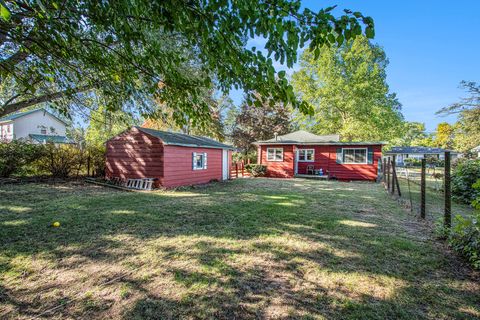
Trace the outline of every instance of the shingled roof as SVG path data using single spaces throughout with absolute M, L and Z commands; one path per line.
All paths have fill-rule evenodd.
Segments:
M 339 134 L 325 135 L 316 135 L 303 130 L 299 130 L 294 132 L 276 137 L 268 140 L 258 141 L 254 143 L 258 145 L 285 144 L 314 145 L 373 145 L 386 144 L 382 142 L 341 142 Z
M 141 131 L 148 134 L 161 139 L 164 144 L 168 145 L 172 145 L 193 147 L 197 147 L 214 148 L 234 150 L 235 148 L 229 145 L 224 144 L 209 138 L 198 136 L 189 135 L 178 133 L 163 131 L 140 127 L 137 126 L 136 128 Z
M 48 114 L 63 123 L 66 124 L 66 122 L 60 118 L 56 116 L 50 112 L 43 108 L 39 108 L 39 109 L 30 110 L 28 111 L 11 114 L 4 117 L 0 118 L 0 122 L 3 122 L 12 121 L 21 117 L 40 111 L 45 113 L 43 114 Z
M 389 154 L 440 154 L 449 151 L 456 153 L 455 151 L 448 150 L 440 148 L 424 147 L 420 146 L 406 147 L 400 147 L 396 146 L 398 147 L 393 147 L 388 151 L 384 153 Z

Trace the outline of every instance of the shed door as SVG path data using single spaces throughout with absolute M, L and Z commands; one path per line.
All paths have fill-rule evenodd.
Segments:
M 228 180 L 228 150 L 223 149 L 222 152 L 222 179 L 224 180 Z

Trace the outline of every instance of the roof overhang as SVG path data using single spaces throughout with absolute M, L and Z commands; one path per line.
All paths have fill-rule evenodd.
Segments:
M 388 143 L 384 142 L 290 142 L 286 141 L 268 142 L 258 141 L 260 142 L 255 142 L 252 144 L 257 145 L 294 145 L 301 146 L 306 145 L 304 146 L 325 145 L 323 146 L 332 145 L 341 146 L 358 145 L 362 146 L 363 145 L 385 145 Z

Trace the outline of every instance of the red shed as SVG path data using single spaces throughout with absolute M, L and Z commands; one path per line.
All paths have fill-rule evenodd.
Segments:
M 256 142 L 258 149 L 258 163 L 267 165 L 267 177 L 291 178 L 297 176 L 313 176 L 343 180 L 369 180 L 373 181 L 377 179 L 382 151 L 383 142 L 341 142 L 339 135 L 317 135 L 302 130 L 263 141 Z
M 213 180 L 229 180 L 232 147 L 208 138 L 177 133 L 156 130 L 139 127 L 134 127 L 122 133 L 107 141 L 106 148 L 106 174 L 107 178 L 117 177 L 123 179 L 146 178 L 156 178 L 155 187 L 163 186 L 167 188 L 188 185 L 207 183 Z

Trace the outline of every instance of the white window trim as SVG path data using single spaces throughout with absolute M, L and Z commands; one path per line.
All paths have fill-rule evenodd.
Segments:
M 206 170 L 207 168 L 207 153 L 201 153 L 193 152 L 192 157 L 192 163 L 193 169 L 194 171 L 199 170 Z M 203 157 L 203 166 L 201 167 L 197 167 L 196 164 L 196 159 L 197 155 L 202 155 Z
M 268 162 L 283 162 L 284 156 L 284 149 L 282 148 L 267 148 L 267 153 L 266 157 Z M 281 155 L 282 155 L 281 159 L 276 159 L 277 150 L 281 150 Z M 273 156 L 273 160 L 271 159 L 269 159 L 269 150 L 274 150 Z
M 315 162 L 315 149 L 297 149 L 297 161 L 300 162 Z M 312 151 L 312 160 L 306 160 L 306 157 L 307 151 Z M 300 160 L 300 153 L 302 150 L 305 154 L 305 160 Z
M 368 148 L 342 148 L 342 164 L 357 165 L 361 165 L 368 164 Z M 345 162 L 344 151 L 347 150 L 365 150 L 365 162 Z

